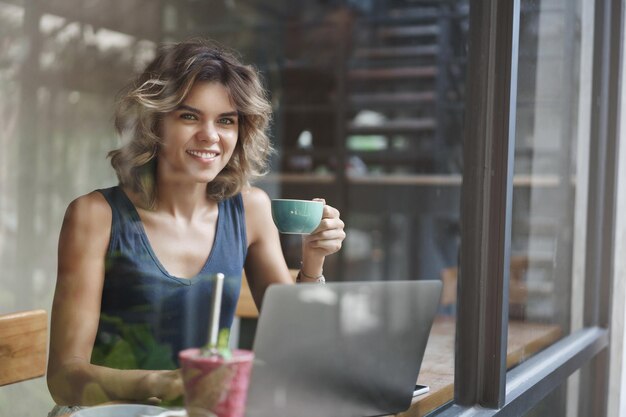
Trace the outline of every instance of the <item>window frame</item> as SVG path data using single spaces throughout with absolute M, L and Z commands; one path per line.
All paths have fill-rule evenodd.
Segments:
M 506 366 L 508 315 L 508 291 L 510 250 L 513 177 L 513 155 L 515 136 L 520 0 L 470 0 L 469 54 L 464 145 L 464 167 L 461 204 L 461 248 L 456 337 L 455 378 L 455 395 L 453 404 L 432 414 L 439 416 L 519 416 L 529 411 L 577 370 L 582 370 L 579 397 L 579 415 L 606 415 L 607 401 L 609 328 L 610 322 L 610 293 L 612 275 L 615 216 L 619 121 L 619 91 L 623 41 L 622 5 L 620 0 L 596 0 L 595 9 L 591 129 L 592 143 L 590 157 L 584 312 L 584 328 L 560 340 L 508 372 Z M 595 386 L 592 391 L 584 387 Z

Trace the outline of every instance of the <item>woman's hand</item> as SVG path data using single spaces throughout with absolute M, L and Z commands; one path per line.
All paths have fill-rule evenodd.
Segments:
M 148 394 L 148 398 L 155 397 L 161 400 L 169 401 L 180 397 L 183 393 L 183 384 L 180 370 L 156 371 L 152 372 L 145 377 L 141 388 Z
M 338 210 L 326 204 L 324 199 L 313 199 L 325 203 L 322 218 L 319 226 L 309 235 L 303 236 L 302 261 L 302 266 L 301 270 L 306 277 L 319 277 L 322 273 L 322 269 L 325 257 L 339 251 L 346 236 L 344 229 L 344 223 L 340 218 L 340 214 Z

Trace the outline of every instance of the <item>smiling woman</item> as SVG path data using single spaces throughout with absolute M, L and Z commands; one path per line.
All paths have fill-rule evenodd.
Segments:
M 197 39 L 162 47 L 152 64 L 121 94 L 114 123 L 124 144 L 109 154 L 120 185 L 94 191 L 75 199 L 68 207 L 60 234 L 58 272 L 52 311 L 48 387 L 58 405 L 92 405 L 114 400 L 147 401 L 176 400 L 182 390 L 177 353 L 187 348 L 206 345 L 213 278 L 218 273 L 225 274 L 219 328 L 230 328 L 239 296 L 243 266 L 255 304 L 260 308 L 266 288 L 273 283 L 293 283 L 282 252 L 278 232 L 272 221 L 269 198 L 265 192 L 248 184 L 251 179 L 264 173 L 271 148 L 266 131 L 272 110 L 255 69 L 240 63 L 232 53 L 216 44 Z M 325 257 L 339 250 L 345 235 L 338 210 L 324 204 L 323 219 L 317 229 L 303 240 L 301 280 L 320 277 Z M 58 407 L 51 415 L 64 412 Z
M 201 40 L 195 40 L 175 46 L 164 46 L 160 54 L 122 95 L 116 114 L 115 125 L 120 136 L 127 141 L 123 148 L 110 152 L 111 162 L 121 182 L 126 183 L 135 191 L 139 193 L 148 205 L 153 203 L 154 182 L 147 181 L 152 175 L 141 175 L 156 168 L 154 163 L 158 147 L 162 144 L 163 136 L 156 130 L 165 127 L 158 124 L 160 118 L 170 118 L 175 113 L 185 120 L 200 119 L 203 115 L 202 110 L 192 105 L 192 96 L 196 101 L 201 94 L 191 94 L 196 82 L 217 82 L 222 88 L 223 106 L 230 107 L 222 117 L 230 117 L 230 121 L 238 121 L 239 139 L 231 163 L 207 188 L 208 194 L 212 199 L 232 196 L 245 182 L 265 172 L 267 156 L 271 148 L 266 132 L 271 116 L 271 108 L 257 74 L 252 67 L 240 64 L 231 52 L 216 44 Z
M 183 182 L 190 181 L 209 183 L 215 179 L 228 163 L 237 145 L 238 133 L 238 116 L 231 102 L 228 91 L 225 86 L 217 82 L 199 82 L 193 86 L 184 102 L 176 110 L 164 116 L 161 129 L 163 137 L 161 144 L 160 160 L 156 172 L 157 177 L 166 177 Z

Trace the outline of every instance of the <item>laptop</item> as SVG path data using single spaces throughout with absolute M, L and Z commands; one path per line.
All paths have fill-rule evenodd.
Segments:
M 406 410 L 410 405 L 429 334 L 439 303 L 442 285 L 440 281 L 423 281 L 336 282 L 327 284 L 273 285 L 266 292 L 253 346 L 255 356 L 248 396 L 246 417 L 360 417 L 386 415 Z

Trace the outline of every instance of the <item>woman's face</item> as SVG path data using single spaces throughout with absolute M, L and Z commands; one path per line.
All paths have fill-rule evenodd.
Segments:
M 208 183 L 213 180 L 227 164 L 233 154 L 238 138 L 238 115 L 225 86 L 217 82 L 198 82 L 193 86 L 188 95 L 178 108 L 165 116 L 161 125 L 162 143 L 158 156 L 157 178 L 182 182 Z

